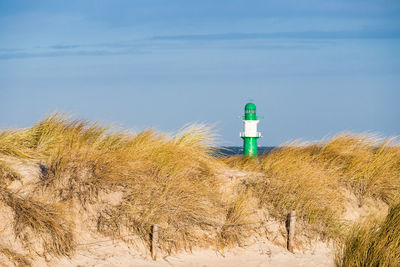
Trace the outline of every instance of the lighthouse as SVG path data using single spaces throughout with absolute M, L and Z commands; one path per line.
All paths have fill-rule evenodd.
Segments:
M 244 132 L 240 132 L 240 136 L 243 140 L 243 155 L 249 157 L 257 156 L 258 152 L 257 149 L 257 139 L 261 137 L 261 133 L 257 131 L 257 126 L 259 122 L 256 112 L 256 105 L 252 103 L 247 103 L 245 106 L 244 113 L 245 113 L 242 121 L 244 126 Z

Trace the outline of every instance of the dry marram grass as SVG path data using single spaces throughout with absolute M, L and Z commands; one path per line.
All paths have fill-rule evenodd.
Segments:
M 297 142 L 286 144 L 258 158 L 244 158 L 239 156 L 223 159 L 229 166 L 243 170 L 262 173 L 263 175 L 251 185 L 261 204 L 268 209 L 274 217 L 283 220 L 290 210 L 295 209 L 307 228 L 321 237 L 336 238 L 341 236 L 346 225 L 342 220 L 346 198 L 344 189 L 350 190 L 357 198 L 361 207 L 365 199 L 372 198 L 390 204 L 397 202 L 400 195 L 400 148 L 393 138 L 383 140 L 374 135 L 362 135 L 345 133 L 326 141 L 310 144 L 304 144 Z
M 337 239 L 345 227 L 342 218 L 346 206 L 345 189 L 350 190 L 362 205 L 365 199 L 375 199 L 389 204 L 396 203 L 400 194 L 400 148 L 392 139 L 382 140 L 370 135 L 343 134 L 330 140 L 307 145 L 298 143 L 286 144 L 259 158 L 232 157 L 221 159 L 215 153 L 213 130 L 202 125 L 188 125 L 173 135 L 159 134 L 153 130 L 146 130 L 136 134 L 116 130 L 83 120 L 75 120 L 59 114 L 55 114 L 27 129 L 0 132 L 0 154 L 7 157 L 26 158 L 40 162 L 42 172 L 33 192 L 26 196 L 10 191 L 7 186 L 20 176 L 4 162 L 0 160 L 1 199 L 14 213 L 13 228 L 17 238 L 24 244 L 29 253 L 34 238 L 41 240 L 43 255 L 72 255 L 76 244 L 74 236 L 74 224 L 68 221 L 65 212 L 70 209 L 69 205 L 79 205 L 96 225 L 96 233 L 128 241 L 126 234 L 149 244 L 151 225 L 156 224 L 160 225 L 159 248 L 167 254 L 196 246 L 221 248 L 238 245 L 255 233 L 260 225 L 260 219 L 255 214 L 257 210 L 268 211 L 268 215 L 283 222 L 290 210 L 295 209 L 300 219 L 302 231 L 305 235 Z M 255 174 L 252 179 L 234 184 L 229 195 L 224 194 L 224 185 L 218 171 L 228 166 Z M 101 195 L 118 193 L 121 198 L 115 203 L 100 202 Z
M 341 266 L 345 267 L 352 266 L 400 266 L 400 203 L 392 207 L 387 216 L 383 219 L 375 216 L 366 220 L 356 223 L 344 241 L 341 247 L 337 250 L 336 257 L 336 266 Z
M 8 264 L 12 264 L 17 267 L 26 267 L 31 266 L 31 261 L 28 257 L 17 252 L 9 248 L 4 246 L 0 246 L 0 255 L 1 255 L 6 258 L 1 259 L 0 257 L 0 261 L 4 261 L 5 262 L 0 262 L 0 266 L 6 266 L 4 267 L 11 266 Z

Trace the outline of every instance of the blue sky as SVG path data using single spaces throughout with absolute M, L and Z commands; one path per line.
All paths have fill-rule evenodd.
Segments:
M 27 127 L 51 112 L 57 110 L 74 114 L 79 117 L 135 130 L 154 127 L 164 132 L 175 131 L 190 121 L 217 125 L 222 145 L 241 145 L 238 133 L 243 126 L 237 117 L 243 113 L 243 106 L 252 99 L 257 105 L 259 114 L 264 116 L 259 127 L 265 137 L 260 140 L 260 145 L 275 145 L 294 139 L 314 140 L 346 130 L 358 132 L 378 132 L 385 136 L 400 135 L 400 2 L 396 0 L 281 1 L 175 1 L 171 0 L 114 1 L 36 1 L 0 0 L 0 128 Z

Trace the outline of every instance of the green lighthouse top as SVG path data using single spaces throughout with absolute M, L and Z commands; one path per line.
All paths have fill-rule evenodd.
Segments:
M 247 120 L 257 120 L 256 111 L 256 105 L 252 103 L 247 103 L 245 106 L 245 115 L 244 119 Z
M 256 110 L 256 105 L 253 103 L 247 103 L 245 107 L 245 110 Z

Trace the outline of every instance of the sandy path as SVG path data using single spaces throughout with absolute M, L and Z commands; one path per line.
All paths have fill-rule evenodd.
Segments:
M 185 252 L 170 256 L 160 257 L 155 261 L 150 260 L 149 255 L 141 255 L 131 249 L 125 244 L 121 242 L 107 242 L 93 246 L 80 250 L 69 260 L 65 259 L 57 262 L 53 262 L 52 266 L 152 266 L 156 267 L 169 266 L 191 266 L 195 267 L 230 266 L 236 267 L 243 266 L 291 266 L 295 267 L 306 266 L 334 266 L 333 261 L 333 256 L 331 250 L 322 244 L 307 250 L 293 254 L 281 247 L 272 244 L 268 241 L 260 241 L 244 248 L 237 248 L 226 250 L 224 257 L 221 253 L 210 249 L 205 250 L 196 250 L 191 253 Z

